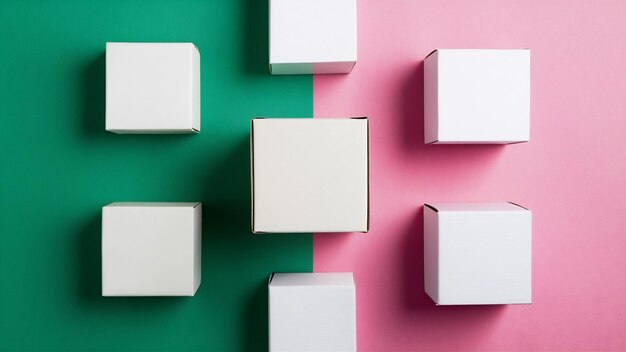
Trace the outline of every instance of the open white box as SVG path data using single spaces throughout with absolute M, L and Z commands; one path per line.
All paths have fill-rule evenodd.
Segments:
M 201 203 L 112 203 L 102 208 L 102 296 L 193 296 L 200 285 L 201 279 L 201 222 L 202 212 Z
M 273 232 L 367 232 L 369 228 L 369 151 L 368 122 L 367 118 L 322 119 L 256 118 L 251 123 L 252 230 L 256 233 Z
M 294 352 L 305 351 L 328 352 L 356 352 L 356 290 L 352 273 L 275 273 L 270 278 L 268 286 L 269 296 L 269 352 Z
M 357 0 L 269 0 L 269 40 L 270 72 L 274 74 L 313 74 L 350 73 L 357 60 Z
M 115 133 L 196 133 L 200 131 L 200 55 L 195 45 L 191 43 L 106 43 L 106 130 Z
M 503 202 L 501 203 L 429 203 L 424 206 L 424 264 L 425 292 L 439 305 L 508 304 L 531 304 L 531 229 L 532 215 L 529 210 L 516 204 Z
M 437 49 L 427 56 L 424 61 L 424 111 L 425 143 L 450 143 L 505 144 L 529 141 L 530 131 L 530 50 L 524 49 L 496 50 L 480 49 Z

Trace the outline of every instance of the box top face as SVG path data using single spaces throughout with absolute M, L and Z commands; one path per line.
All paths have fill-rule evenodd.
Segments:
M 322 126 L 319 128 L 332 128 L 336 126 L 340 127 L 343 124 L 350 124 L 367 126 L 368 122 L 367 118 L 363 117 L 341 118 L 269 118 L 260 117 L 251 119 L 254 126 L 267 125 L 276 126 L 282 129 L 291 128 L 308 128 L 307 125 Z
M 442 54 L 446 55 L 453 54 L 459 54 L 463 55 L 470 54 L 488 55 L 499 54 L 505 54 L 526 53 L 530 54 L 530 49 L 526 48 L 506 49 L 448 49 L 445 48 L 441 49 L 437 49 L 430 53 L 427 57 L 431 55 L 436 52 L 440 55 Z
M 201 278 L 196 273 L 200 270 L 198 256 L 201 236 L 200 203 L 114 203 L 102 209 L 102 292 L 104 296 L 164 296 L 193 295 Z
M 198 49 L 192 43 L 106 43 L 106 130 L 120 132 L 129 131 L 165 131 L 169 133 L 199 131 L 199 99 L 200 59 Z
M 367 119 L 253 119 L 252 127 L 253 230 L 257 232 L 367 232 L 369 219 L 368 124 Z
M 431 66 L 436 68 L 436 95 L 438 142 L 485 143 L 507 143 L 528 141 L 530 133 L 530 50 L 524 49 L 499 50 L 495 49 L 440 49 L 427 60 L 436 60 L 437 64 Z
M 271 278 L 269 285 L 273 287 L 280 286 L 354 286 L 354 282 L 353 273 L 274 273 Z
M 269 44 L 270 50 L 270 64 L 291 63 L 350 62 L 356 61 L 357 53 L 357 33 L 356 0 L 271 0 L 269 5 L 270 35 Z
M 525 212 L 529 210 L 516 204 L 508 202 L 480 202 L 460 203 L 451 202 L 447 203 L 428 203 L 426 204 L 439 212 L 518 212 L 522 211 Z
M 202 203 L 196 202 L 115 202 L 107 205 L 104 207 L 177 207 L 175 208 L 182 207 L 187 207 L 194 208 Z
M 135 48 L 145 50 L 167 48 L 190 48 L 198 52 L 199 52 L 197 48 L 194 43 L 176 42 L 165 43 L 161 42 L 106 42 L 106 48 L 107 50 L 119 48 L 126 49 L 130 49 Z

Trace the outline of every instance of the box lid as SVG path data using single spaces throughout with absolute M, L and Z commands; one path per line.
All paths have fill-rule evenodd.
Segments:
M 108 207 L 195 207 L 201 204 L 200 202 L 113 202 L 105 206 Z
M 354 286 L 354 282 L 353 273 L 347 272 L 341 273 L 275 273 L 270 277 L 269 286 Z
M 443 212 L 479 212 L 490 211 L 505 212 L 524 211 L 528 211 L 528 209 L 512 202 L 462 202 L 444 202 L 440 203 L 428 203 L 424 205 L 436 212 L 442 211 Z

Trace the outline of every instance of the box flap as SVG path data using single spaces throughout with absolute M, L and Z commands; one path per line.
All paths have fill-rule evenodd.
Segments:
M 423 59 L 425 59 L 427 58 L 436 52 L 438 51 L 438 49 L 436 49 L 432 51 Z
M 514 203 L 508 202 L 443 202 L 441 203 L 433 203 L 425 204 L 425 206 L 437 212 L 482 212 L 486 211 L 503 212 L 511 212 L 523 210 L 528 210 Z
M 353 273 L 349 272 L 340 272 L 336 273 L 273 273 L 270 280 L 272 286 L 354 286 L 354 280 Z

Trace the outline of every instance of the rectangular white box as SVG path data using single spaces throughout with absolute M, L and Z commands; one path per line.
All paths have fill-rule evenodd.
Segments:
M 425 143 L 450 143 L 503 144 L 529 141 L 530 133 L 530 50 L 524 49 L 498 50 L 480 49 L 437 49 L 424 59 L 424 109 Z
M 251 121 L 252 217 L 252 229 L 254 233 L 274 232 L 367 232 L 369 228 L 369 153 L 368 122 L 367 118 L 343 119 L 290 119 L 282 118 L 266 119 L 258 118 Z
M 106 130 L 115 133 L 195 133 L 200 131 L 200 55 L 195 45 L 191 43 L 106 43 Z
M 352 273 L 276 273 L 271 276 L 268 286 L 269 296 L 269 352 L 298 352 L 302 351 L 331 352 L 356 352 L 356 290 Z
M 275 74 L 311 74 L 350 73 L 357 60 L 357 27 L 356 0 L 269 0 L 269 37 L 270 73 Z
M 532 216 L 529 210 L 513 203 L 501 203 L 432 203 L 424 205 L 424 262 L 425 292 L 439 305 L 516 304 L 531 304 L 531 228 Z
M 201 224 L 202 210 L 201 203 L 112 203 L 102 208 L 102 296 L 193 296 L 201 283 Z

